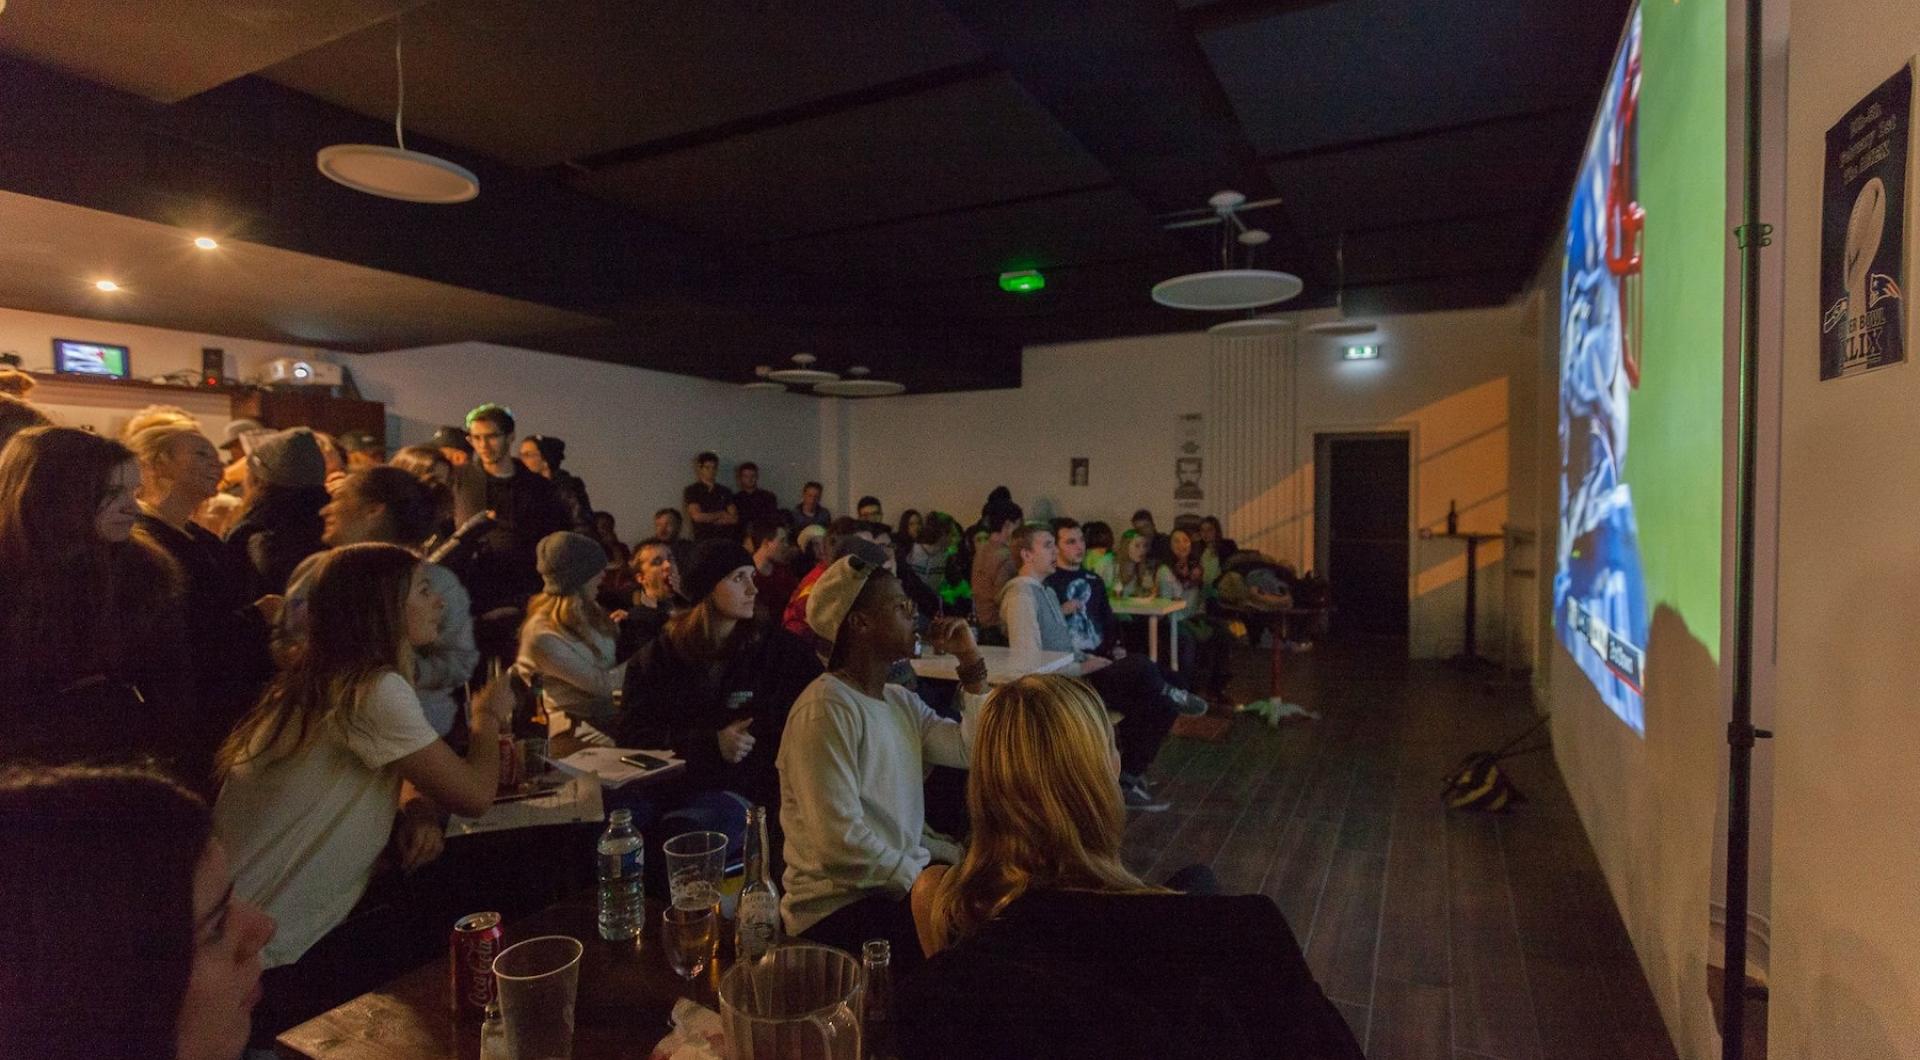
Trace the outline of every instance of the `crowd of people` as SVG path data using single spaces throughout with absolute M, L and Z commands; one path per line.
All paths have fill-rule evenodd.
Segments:
M 709 828 L 742 845 L 750 806 L 768 806 L 789 933 L 849 949 L 886 937 L 911 999 L 901 1018 L 910 1055 L 1016 1055 L 1063 1032 L 1037 1023 L 1032 998 L 1075 993 L 1092 1044 L 1151 1011 L 1167 1041 L 1221 1043 L 1210 1055 L 1359 1056 L 1270 900 L 1217 897 L 1204 870 L 1151 887 L 1119 863 L 1126 812 L 1166 810 L 1151 767 L 1177 716 L 1203 714 L 1228 685 L 1228 625 L 1207 619 L 1221 591 L 1254 605 L 1289 588 L 1265 557 L 1250 565 L 1210 518 L 1161 534 L 1145 510 L 1118 539 L 1104 523 L 1030 523 L 1005 489 L 994 491 L 971 526 L 942 512 L 907 510 L 892 524 L 875 496 L 836 518 L 812 481 L 789 509 L 745 462 L 723 487 L 715 453 L 699 453 L 678 507 L 661 507 L 646 538 L 630 543 L 565 466 L 566 442 L 550 435 L 519 436 L 512 412 L 492 403 L 390 457 L 373 438 L 238 423 L 217 441 L 179 408 L 143 409 L 115 439 L 53 423 L 25 393 L 0 390 L 0 796 L 0 896 L 22 914 L 0 942 L 0 1054 L 27 1056 L 164 1056 L 225 1060 L 374 985 L 395 921 L 362 916 L 375 896 L 439 911 L 492 896 L 492 865 L 536 876 L 551 850 L 507 847 L 461 862 L 447 815 L 483 816 L 497 792 L 501 732 L 530 709 L 549 714 L 584 742 L 670 750 L 687 765 L 670 780 L 608 792 L 650 839 Z M 1147 657 L 1110 602 L 1129 595 L 1185 598 L 1197 646 L 1176 673 Z M 981 645 L 1073 656 L 1061 673 L 993 683 Z M 957 682 L 917 682 L 909 662 L 923 650 L 954 655 Z M 964 805 L 942 806 L 933 767 L 964 771 Z M 122 986 L 107 1014 L 85 1003 L 94 982 Z M 447 926 L 425 917 L 404 922 L 436 946 Z M 1219 962 L 1243 952 L 1255 975 Z M 1153 954 L 1160 970 L 1120 971 Z

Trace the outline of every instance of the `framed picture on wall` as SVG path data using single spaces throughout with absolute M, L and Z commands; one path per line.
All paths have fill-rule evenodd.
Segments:
M 1089 483 L 1089 458 L 1083 457 L 1075 457 L 1070 459 L 1070 487 L 1086 487 Z

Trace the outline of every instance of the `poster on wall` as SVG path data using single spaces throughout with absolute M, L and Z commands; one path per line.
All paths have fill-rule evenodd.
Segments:
M 1206 497 L 1203 485 L 1204 458 L 1203 454 L 1204 436 L 1203 416 L 1199 413 L 1190 413 L 1179 416 L 1176 434 L 1175 482 L 1174 497 L 1176 508 L 1183 510 L 1198 510 Z
M 1088 457 L 1072 457 L 1070 461 L 1070 487 L 1084 487 L 1089 486 L 1090 462 Z
M 1643 732 L 1643 677 L 1650 619 L 1633 492 L 1626 473 L 1629 410 L 1642 381 L 1643 236 L 1650 219 L 1639 197 L 1638 107 L 1641 81 L 1641 14 L 1636 7 L 1613 65 L 1599 114 L 1580 167 L 1568 217 L 1561 297 L 1562 378 L 1560 390 L 1561 494 L 1558 562 L 1553 587 L 1556 626 L 1561 642 L 1612 711 L 1637 732 Z
M 1822 381 L 1851 376 L 1905 360 L 1904 266 L 1908 162 L 1914 77 L 1910 63 L 1862 99 L 1827 131 L 1822 204 L 1820 373 Z

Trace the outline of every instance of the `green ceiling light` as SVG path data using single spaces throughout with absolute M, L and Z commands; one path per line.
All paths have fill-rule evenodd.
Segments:
M 999 287 L 1004 291 L 1015 293 L 1028 293 L 1040 290 L 1045 286 L 1044 276 L 1037 270 L 1027 269 L 1016 271 L 1005 272 L 999 275 Z

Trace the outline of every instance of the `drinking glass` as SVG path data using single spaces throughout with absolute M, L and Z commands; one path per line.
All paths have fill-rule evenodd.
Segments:
M 494 960 L 493 969 L 496 978 L 509 1056 L 565 1060 L 571 1056 L 580 959 L 584 949 L 579 941 L 563 935 L 532 938 L 503 950 Z
M 705 971 L 717 951 L 719 918 L 717 900 L 696 904 L 674 904 L 662 913 L 662 939 L 668 964 L 682 978 L 691 981 Z
M 710 903 L 718 900 L 723 882 L 727 844 L 726 834 L 715 831 L 687 832 L 669 839 L 662 845 L 667 863 L 670 894 L 672 904 L 689 906 Z

